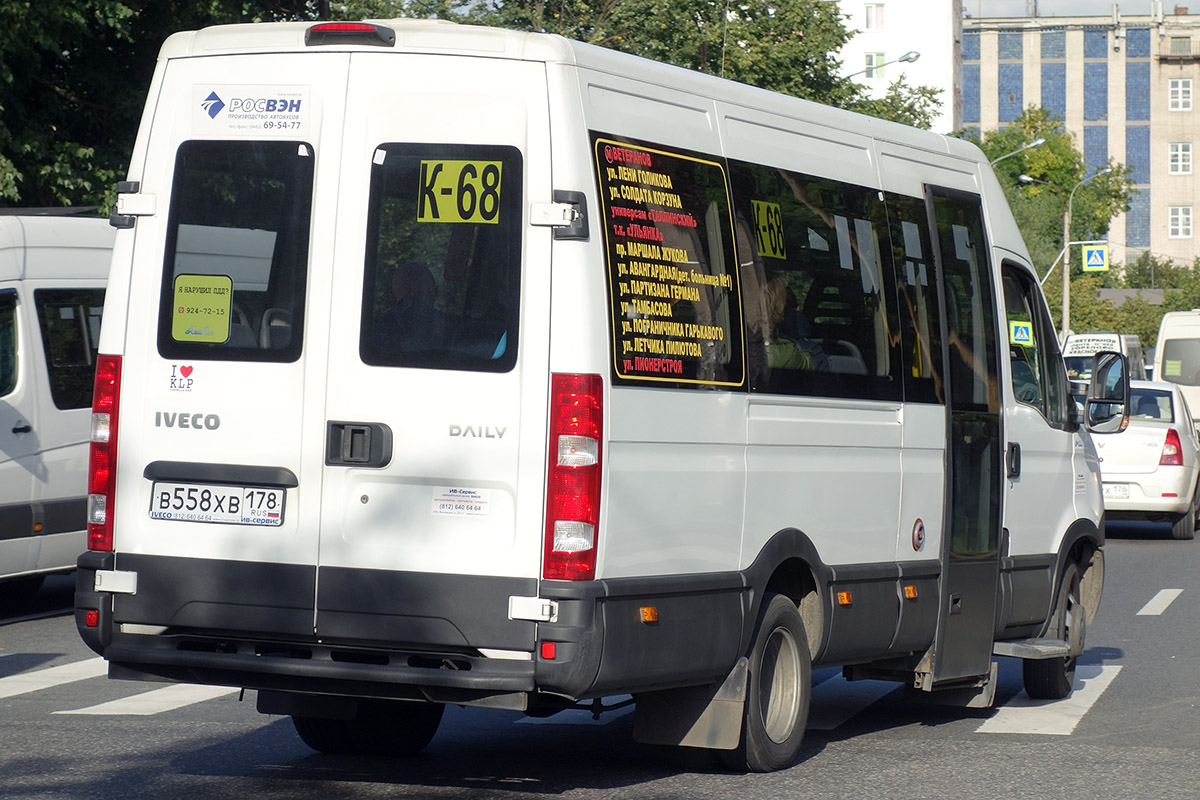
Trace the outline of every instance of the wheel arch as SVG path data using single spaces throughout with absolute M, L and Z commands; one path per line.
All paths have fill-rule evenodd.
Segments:
M 832 577 L 832 571 L 821 559 L 815 546 L 809 537 L 797 529 L 789 528 L 777 532 L 764 545 L 752 564 L 743 571 L 747 587 L 745 619 L 756 620 L 764 600 L 774 594 L 784 595 L 795 601 L 804 624 L 811 657 L 815 660 L 828 638 L 829 614 L 825 606 L 826 589 Z M 754 625 L 747 625 L 744 629 L 740 652 L 748 652 L 754 633 Z
M 1105 541 L 1105 519 L 1102 515 L 1098 525 L 1088 519 L 1079 519 L 1069 527 L 1061 542 L 1055 562 L 1051 598 L 1051 606 L 1042 629 L 1043 636 L 1052 623 L 1055 610 L 1053 606 L 1058 596 L 1064 574 L 1068 563 L 1077 563 L 1081 572 L 1081 599 L 1087 613 L 1087 623 L 1091 625 L 1097 614 L 1103 590 L 1105 566 L 1103 548 Z

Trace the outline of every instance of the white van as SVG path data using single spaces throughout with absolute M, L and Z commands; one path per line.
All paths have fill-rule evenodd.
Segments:
M 18 215 L 0 211 L 0 578 L 10 590 L 34 591 L 46 574 L 73 570 L 80 552 L 86 549 L 85 536 L 89 426 L 96 350 L 98 346 L 105 285 L 114 232 L 105 219 L 21 210 Z
M 320 751 L 413 753 L 431 741 L 446 703 L 548 713 L 633 695 L 638 740 L 716 748 L 740 769 L 771 770 L 791 764 L 805 730 L 812 666 L 845 665 L 848 676 L 895 679 L 943 700 L 987 705 L 995 692 L 995 653 L 1023 658 L 1030 695 L 1065 696 L 1102 588 L 1104 536 L 1098 462 L 1071 403 L 1066 374 L 1037 278 L 987 159 L 970 144 L 551 36 L 437 23 L 398 21 L 357 25 L 268 24 L 211 28 L 172 36 L 163 47 L 116 217 L 118 235 L 97 379 L 89 552 L 81 558 L 76 613 L 80 633 L 116 676 L 257 688 L 260 711 L 291 715 L 303 740 Z M 1104 397 L 1121 407 L 1129 390 L 1122 357 L 1100 357 L 1090 403 L 1097 430 L 1115 430 L 1124 414 L 1100 421 Z
M 1166 312 L 1161 320 L 1155 350 L 1153 374 L 1156 380 L 1179 384 L 1190 409 L 1200 408 L 1200 308 L 1188 311 Z
M 1121 334 L 1113 332 L 1088 332 L 1077 334 L 1069 334 L 1063 346 L 1063 355 L 1069 379 L 1087 382 L 1090 378 L 1094 354 L 1099 352 L 1110 351 L 1121 353 L 1127 359 L 1131 380 L 1146 380 L 1145 358 L 1139 336 L 1135 334 Z

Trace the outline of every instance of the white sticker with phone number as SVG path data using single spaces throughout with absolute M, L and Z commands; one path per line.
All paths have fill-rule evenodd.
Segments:
M 490 490 L 464 488 L 458 487 L 435 487 L 433 493 L 432 514 L 442 516 L 461 516 L 484 517 L 489 515 Z

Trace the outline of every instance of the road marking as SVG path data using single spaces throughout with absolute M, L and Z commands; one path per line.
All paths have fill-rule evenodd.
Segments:
M 1183 590 L 1179 589 L 1165 589 L 1158 592 L 1142 609 L 1137 612 L 1137 616 L 1148 616 L 1161 615 L 1166 609 L 1177 597 L 1181 595 Z
M 55 667 L 17 674 L 0 679 L 0 698 L 5 698 L 90 678 L 106 675 L 108 666 L 104 659 L 98 657 Z
M 895 682 L 869 680 L 855 681 L 846 681 L 839 675 L 834 675 L 813 687 L 807 726 L 809 730 L 833 730 L 891 692 L 898 690 L 900 685 Z
M 53 713 L 68 715 L 135 715 L 144 716 L 157 714 L 238 692 L 241 689 L 222 686 L 213 686 L 182 684 L 175 684 L 151 691 L 81 709 L 58 711 Z
M 1033 700 L 1023 691 L 1003 706 L 977 729 L 977 733 L 1033 734 L 1048 735 L 1070 735 L 1082 718 L 1108 687 L 1119 672 L 1122 666 L 1077 666 L 1074 689 L 1066 698 L 1059 700 Z

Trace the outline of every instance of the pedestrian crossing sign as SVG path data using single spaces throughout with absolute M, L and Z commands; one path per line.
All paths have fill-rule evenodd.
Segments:
M 1083 268 L 1084 272 L 1101 271 L 1108 270 L 1107 245 L 1089 245 L 1083 247 Z
M 1032 326 L 1030 322 L 1016 321 L 1010 321 L 1010 342 L 1012 345 L 1025 346 L 1027 347 L 1033 345 L 1033 339 Z

